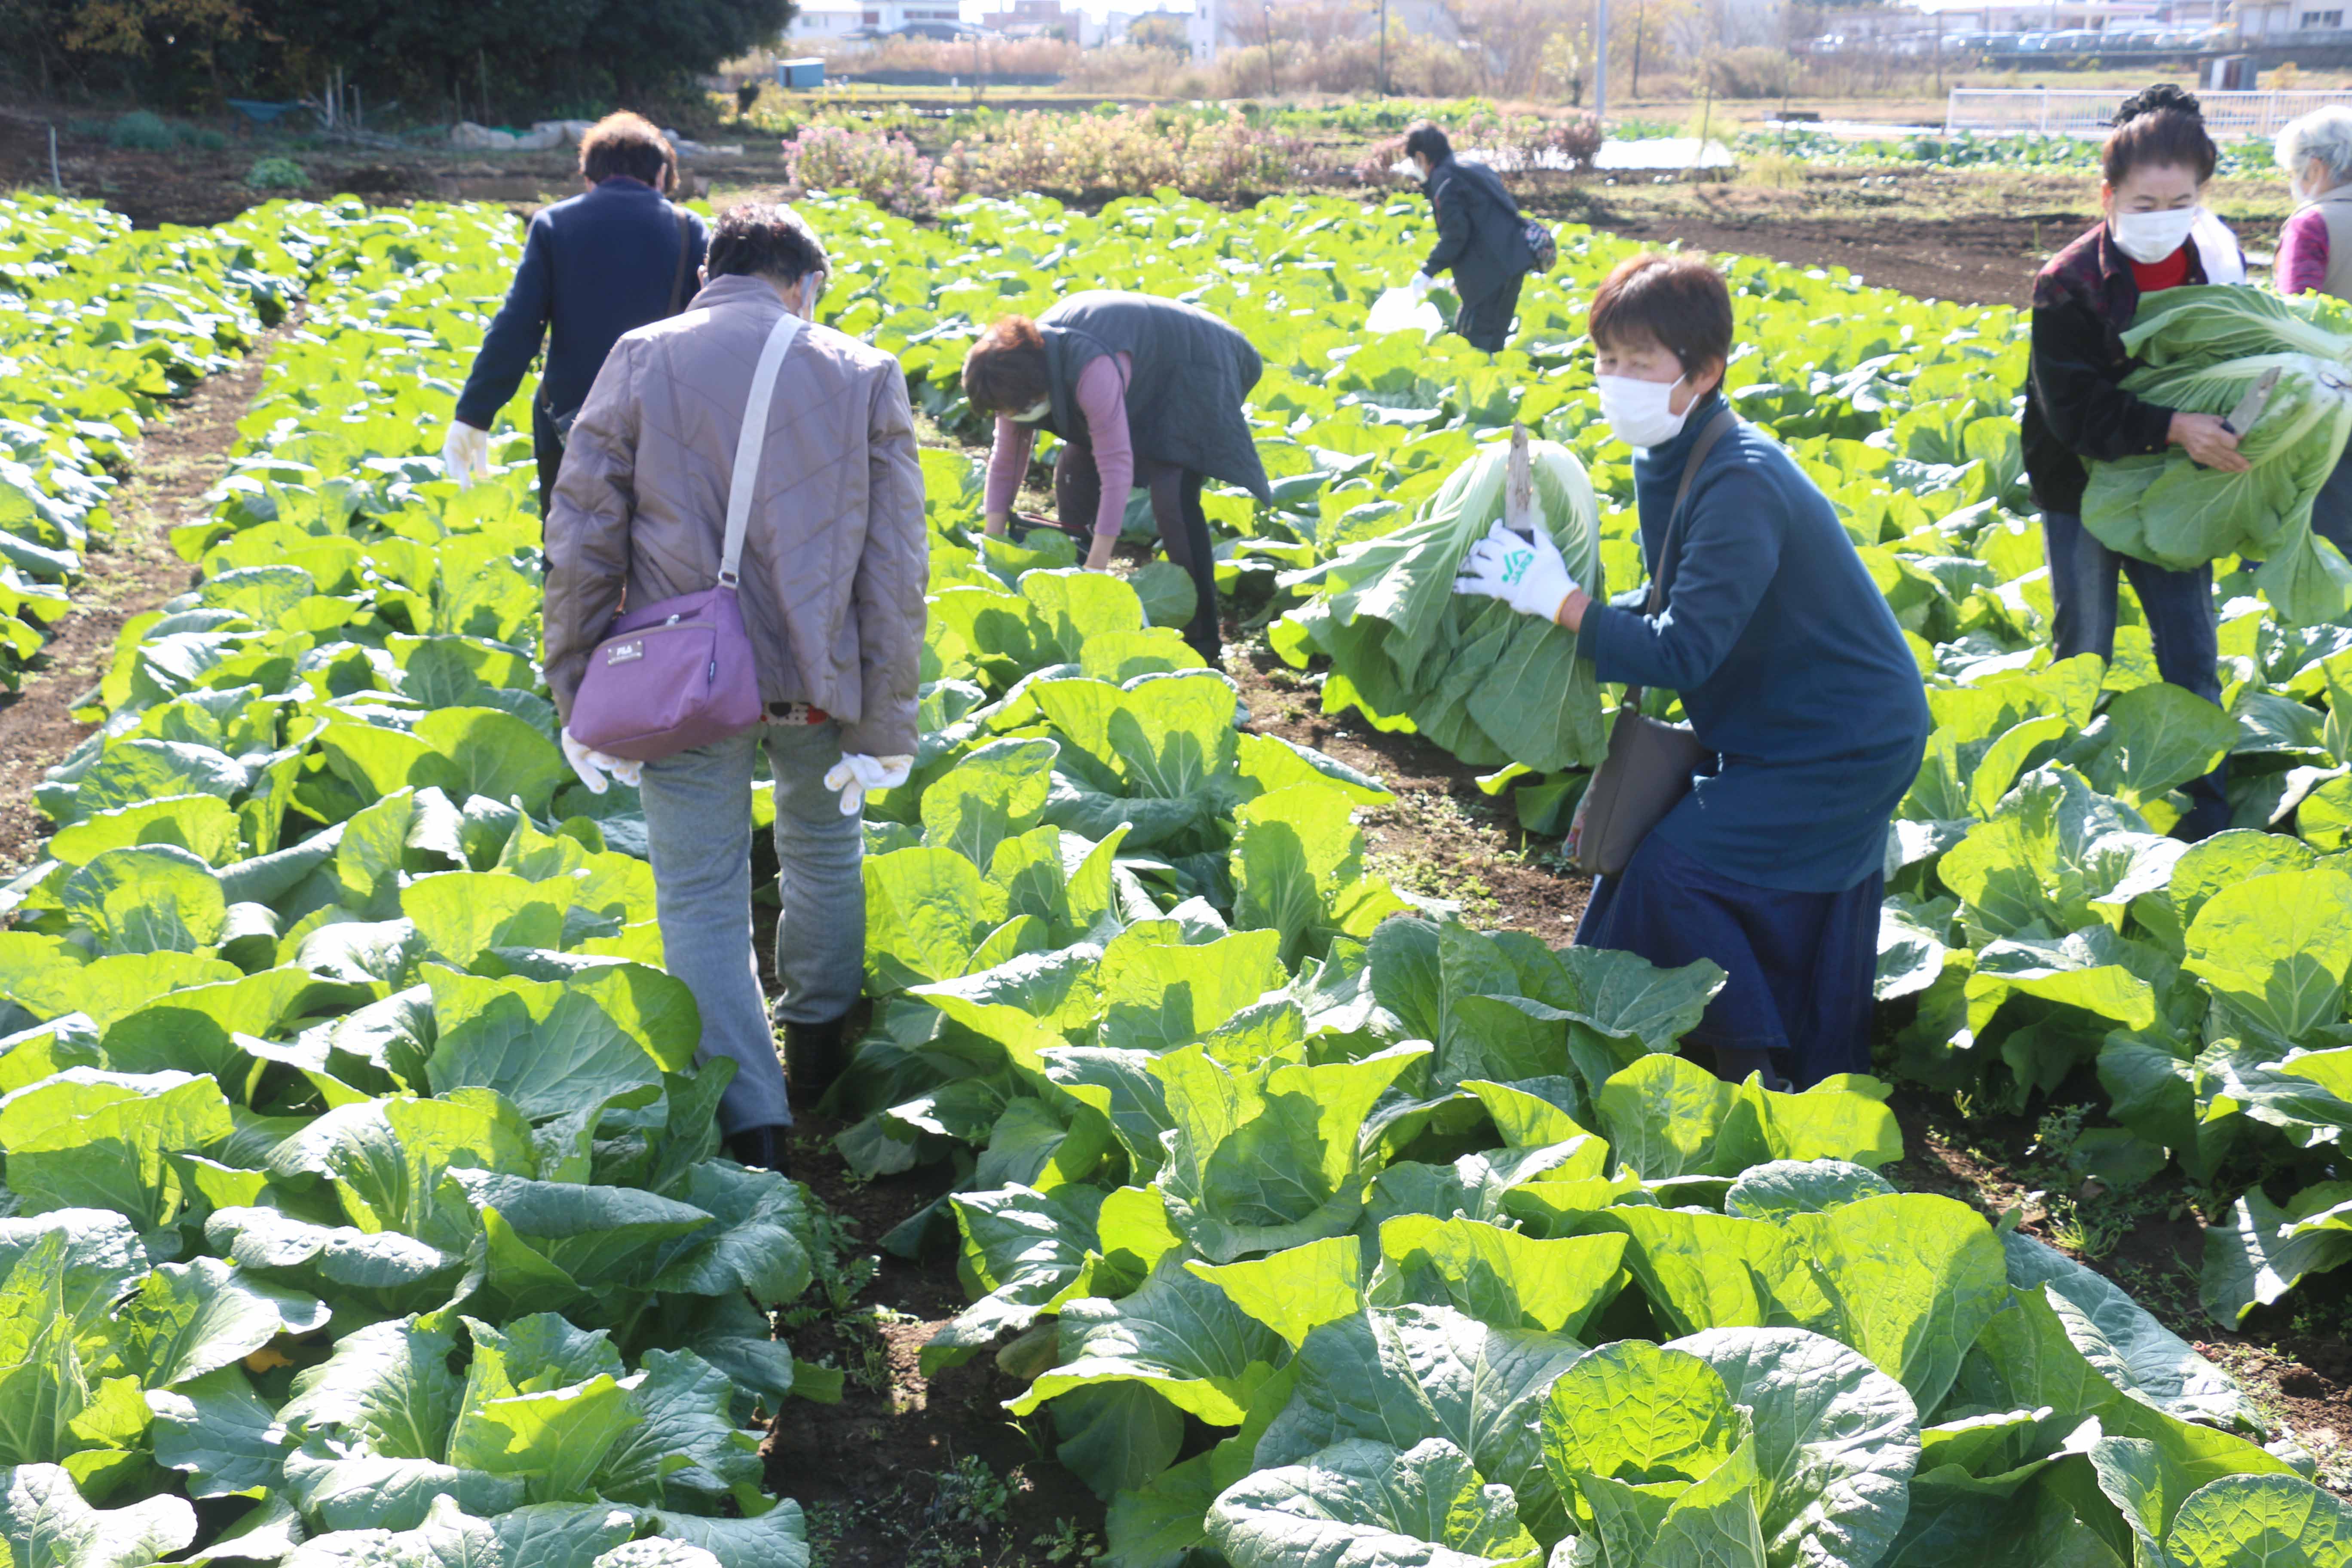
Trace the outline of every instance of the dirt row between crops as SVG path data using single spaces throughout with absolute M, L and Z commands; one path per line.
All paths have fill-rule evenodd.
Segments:
M 0 696 L 0 868 L 21 870 L 36 861 L 50 828 L 32 796 L 44 773 L 97 726 L 74 717 L 73 709 L 105 676 L 122 625 L 193 585 L 195 571 L 169 548 L 169 529 L 203 515 L 203 495 L 226 471 L 239 419 L 258 392 L 273 347 L 299 320 L 299 314 L 261 337 L 235 369 L 208 379 L 142 433 L 134 468 L 109 500 L 115 532 L 84 551 L 84 577 L 71 588 L 71 608 L 54 625 L 16 693 Z

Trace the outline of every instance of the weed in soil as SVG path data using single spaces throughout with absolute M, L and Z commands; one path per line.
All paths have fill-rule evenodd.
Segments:
M 835 1405 L 795 1400 L 773 1424 L 765 1445 L 769 1489 L 799 1500 L 807 1511 L 815 1568 L 1057 1568 L 1085 1561 L 1101 1537 L 1104 1507 L 1057 1462 L 1049 1416 L 1016 1422 L 1003 1406 L 1021 1387 L 987 1354 L 927 1376 L 919 1363 L 922 1345 L 966 1303 L 949 1247 L 937 1247 L 914 1261 L 873 1249 L 871 1242 L 934 1201 L 955 1179 L 948 1162 L 868 1182 L 854 1177 L 833 1143 L 839 1124 L 805 1115 L 793 1129 L 792 1166 L 826 1210 L 812 1291 L 779 1318 L 778 1330 L 799 1361 L 841 1373 L 841 1398 Z
M 1058 1517 L 1045 1528 L 1027 1532 L 1016 1516 L 1016 1506 L 1035 1489 L 1025 1465 L 1001 1474 L 975 1455 L 964 1455 L 939 1471 L 911 1475 L 882 1496 L 824 1503 L 807 1511 L 812 1568 L 846 1568 L 854 1542 L 862 1538 L 895 1541 L 904 1554 L 897 1560 L 908 1568 L 1060 1568 L 1094 1560 L 1100 1548 L 1099 1538 L 1071 1517 Z

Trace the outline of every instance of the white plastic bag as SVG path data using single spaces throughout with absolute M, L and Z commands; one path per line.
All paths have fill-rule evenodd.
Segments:
M 1426 338 L 1444 331 L 1444 318 L 1435 304 L 1406 287 L 1393 287 L 1384 290 L 1370 309 L 1366 322 L 1366 331 L 1375 336 L 1402 331 L 1419 331 Z

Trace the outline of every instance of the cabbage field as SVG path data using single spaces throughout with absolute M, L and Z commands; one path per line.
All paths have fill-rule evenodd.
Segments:
M 260 329 L 279 321 L 300 267 L 267 220 L 239 220 L 213 230 L 132 233 L 128 219 L 98 207 L 37 197 L 0 202 L 0 683 L 14 691 L 44 629 L 67 611 L 91 531 L 107 527 L 108 469 L 122 468 L 142 421 L 204 377 L 233 363 Z
M 2285 626 L 2242 580 L 2224 626 L 2229 712 L 2157 684 L 2144 631 L 2126 626 L 2114 668 L 2048 664 L 2037 532 L 2016 509 L 2020 321 L 1742 261 L 1737 395 L 1822 479 L 1910 633 L 1939 728 L 1889 848 L 1885 1073 L 1788 1094 L 1723 1083 L 1673 1053 L 1720 976 L 1473 929 L 1369 869 L 1356 811 L 1388 797 L 1379 779 L 1236 721 L 1234 687 L 1181 641 L 1190 584 L 1163 565 L 1124 578 L 1072 572 L 1066 545 L 980 542 L 975 454 L 943 442 L 924 454 L 933 559 L 921 756 L 868 813 L 868 1037 L 831 1101 L 855 1172 L 955 1171 L 954 1192 L 881 1240 L 953 1248 L 971 1303 L 923 1352 L 929 1368 L 989 1355 L 1059 1461 L 1108 1502 L 1106 1562 L 1122 1568 L 1823 1568 L 2342 1563 L 2352 1515 L 2263 1409 L 2108 1279 L 1949 1197 L 1895 1190 L 1891 1079 L 2016 1106 L 2094 1071 L 2111 1100 L 2108 1153 L 2243 1193 L 2213 1238 L 2207 1305 L 2227 1321 L 2352 1258 L 2345 981 L 2352 962 L 2352 773 L 2331 700 L 2352 676 L 2352 630 Z M 300 1568 L 806 1568 L 801 1509 L 763 1493 L 758 1432 L 793 1400 L 838 1397 L 840 1373 L 796 1362 L 768 1315 L 807 1289 L 823 1239 L 807 1189 L 719 1158 L 691 998 L 663 973 L 636 797 L 573 782 L 535 667 L 540 534 L 520 437 L 498 481 L 458 493 L 430 454 L 520 239 L 502 213 L 337 204 L 264 206 L 223 232 L 125 238 L 82 207 L 7 206 L 6 352 L 58 354 L 65 299 L 101 348 L 199 373 L 299 298 L 210 512 L 171 536 L 199 584 L 127 626 L 87 712 L 100 726 L 38 791 L 56 826 L 0 943 L 0 1545 L 11 1568 L 247 1563 Z M 1438 739 L 1549 827 L 1581 787 L 1572 734 L 1531 767 L 1480 703 L 1512 670 L 1510 647 L 1334 587 L 1516 418 L 1584 458 L 1610 584 L 1635 581 L 1627 455 L 1602 438 L 1579 351 L 1582 294 L 1628 245 L 1571 229 L 1504 356 L 1360 330 L 1364 307 L 1410 266 L 1423 209 L 1318 198 L 1232 214 L 1161 194 L 1082 216 L 1045 201 L 970 203 L 931 226 L 833 197 L 804 204 L 836 258 L 831 321 L 897 352 L 940 430 L 978 436 L 953 374 L 976 325 L 1082 285 L 1179 293 L 1234 320 L 1268 359 L 1253 403 L 1276 504 L 1213 494 L 1223 582 L 1337 710 Z M 73 496 L 89 530 L 152 382 L 87 375 L 6 430 L 36 542 Z M 2230 752 L 2242 831 L 2188 850 L 2164 837 L 2178 786 Z M 88 275 L 108 244 L 184 268 L 171 286 Z M 1445 664 L 1401 706 L 1395 654 L 1418 636 Z M 184 304 L 202 338 L 166 332 L 114 288 Z

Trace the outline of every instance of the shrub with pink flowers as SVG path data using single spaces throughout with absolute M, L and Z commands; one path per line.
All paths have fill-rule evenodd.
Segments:
M 908 216 L 927 216 L 940 205 L 942 195 L 934 162 L 921 154 L 912 141 L 896 132 L 864 132 L 821 125 L 803 131 L 783 142 L 788 181 L 806 188 L 856 191 L 877 205 Z
M 1543 134 L 1543 143 L 1549 150 L 1563 156 L 1573 169 L 1590 169 L 1593 164 L 1604 139 L 1604 130 L 1598 116 L 1589 111 L 1549 123 Z
M 1013 113 L 984 142 L 958 141 L 940 161 L 936 174 L 944 197 L 1037 191 L 1076 194 L 1133 193 L 1168 186 L 1207 200 L 1229 199 L 1315 179 L 1319 174 L 1297 138 L 1250 124 L 1239 112 L 1211 116 L 1142 108 L 1081 114 Z
M 1403 155 L 1402 135 L 1386 135 L 1360 153 L 1317 145 L 1244 111 L 1161 107 L 1122 109 L 1108 105 L 1087 112 L 988 111 L 933 159 L 895 125 L 810 124 L 783 142 L 789 179 L 803 187 L 858 192 L 876 205 L 902 215 L 923 216 L 966 196 L 1039 193 L 1091 199 L 1171 188 L 1210 201 L 1230 201 L 1305 185 L 1393 184 L 1389 171 Z M 1478 112 L 1464 117 L 1454 140 L 1508 171 L 1590 166 L 1601 141 L 1599 121 L 1588 113 L 1560 120 Z
M 1402 134 L 1386 137 L 1373 142 L 1355 165 L 1355 174 L 1358 183 L 1375 185 L 1387 184 L 1391 178 L 1390 172 L 1404 156 L 1405 137 Z

